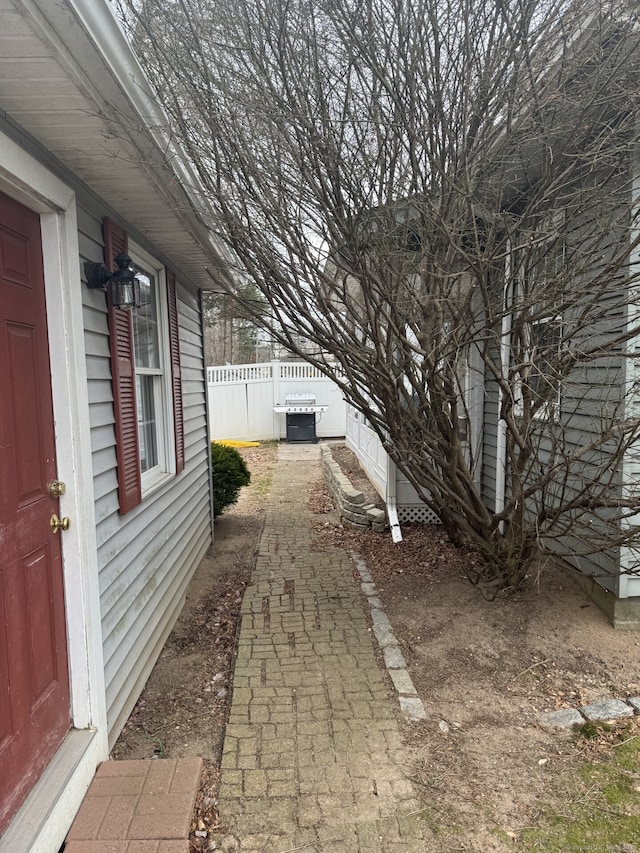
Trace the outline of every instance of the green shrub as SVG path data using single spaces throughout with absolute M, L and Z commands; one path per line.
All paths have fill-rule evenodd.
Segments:
M 235 448 L 214 442 L 211 442 L 211 459 L 213 482 L 214 516 L 220 515 L 226 507 L 236 502 L 239 496 L 240 488 L 250 483 L 250 473 L 242 456 Z

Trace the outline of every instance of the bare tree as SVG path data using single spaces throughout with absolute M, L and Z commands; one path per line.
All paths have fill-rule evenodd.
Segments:
M 161 0 L 121 0 L 122 13 L 183 149 L 198 173 L 224 240 L 243 275 L 256 284 L 270 310 L 261 314 L 244 301 L 246 314 L 294 352 L 300 335 L 334 358 L 310 358 L 340 385 L 349 401 L 366 416 L 392 458 L 442 521 L 454 541 L 475 547 L 484 558 L 479 580 L 486 595 L 521 581 L 539 551 L 582 556 L 608 554 L 637 535 L 638 491 L 624 480 L 624 469 L 640 441 L 636 381 L 638 208 L 632 185 L 640 75 L 638 20 L 633 3 L 558 0 Z
M 227 293 L 210 291 L 203 294 L 203 305 L 205 329 L 205 346 L 208 364 L 213 365 L 253 363 L 271 359 L 272 343 L 269 337 L 263 333 L 243 306 L 249 304 L 253 315 L 267 309 L 266 305 L 257 288 L 253 285 L 245 283 L 234 291 L 234 300 Z

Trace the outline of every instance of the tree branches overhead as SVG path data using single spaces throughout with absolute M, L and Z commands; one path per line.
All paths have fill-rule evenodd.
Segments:
M 535 550 L 549 548 L 585 553 L 627 541 L 638 498 L 620 484 L 622 465 L 640 430 L 631 397 L 636 319 L 628 307 L 637 279 L 638 212 L 632 186 L 640 78 L 637 10 L 628 2 L 509 0 L 176 0 L 117 0 L 123 20 L 215 215 L 216 226 L 236 261 L 238 276 L 252 281 L 264 298 L 258 311 L 246 302 L 245 314 L 294 352 L 300 335 L 312 341 L 323 354 L 312 359 L 341 385 L 348 399 L 366 415 L 392 456 L 457 540 L 476 546 L 487 559 L 483 582 L 489 590 L 520 580 Z

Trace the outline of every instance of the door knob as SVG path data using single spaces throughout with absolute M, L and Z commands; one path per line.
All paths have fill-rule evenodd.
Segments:
M 61 497 L 65 492 L 66 487 L 64 482 L 54 479 L 47 484 L 47 490 L 49 495 L 52 499 L 56 499 Z
M 69 529 L 70 525 L 70 517 L 64 517 L 60 520 L 54 512 L 50 520 L 50 529 L 54 534 L 61 530 L 65 531 Z

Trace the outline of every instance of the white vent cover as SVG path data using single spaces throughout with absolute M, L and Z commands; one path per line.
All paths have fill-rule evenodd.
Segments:
M 397 510 L 398 518 L 401 524 L 406 523 L 420 523 L 439 524 L 441 523 L 437 515 L 425 504 L 419 504 L 417 505 L 398 505 Z

